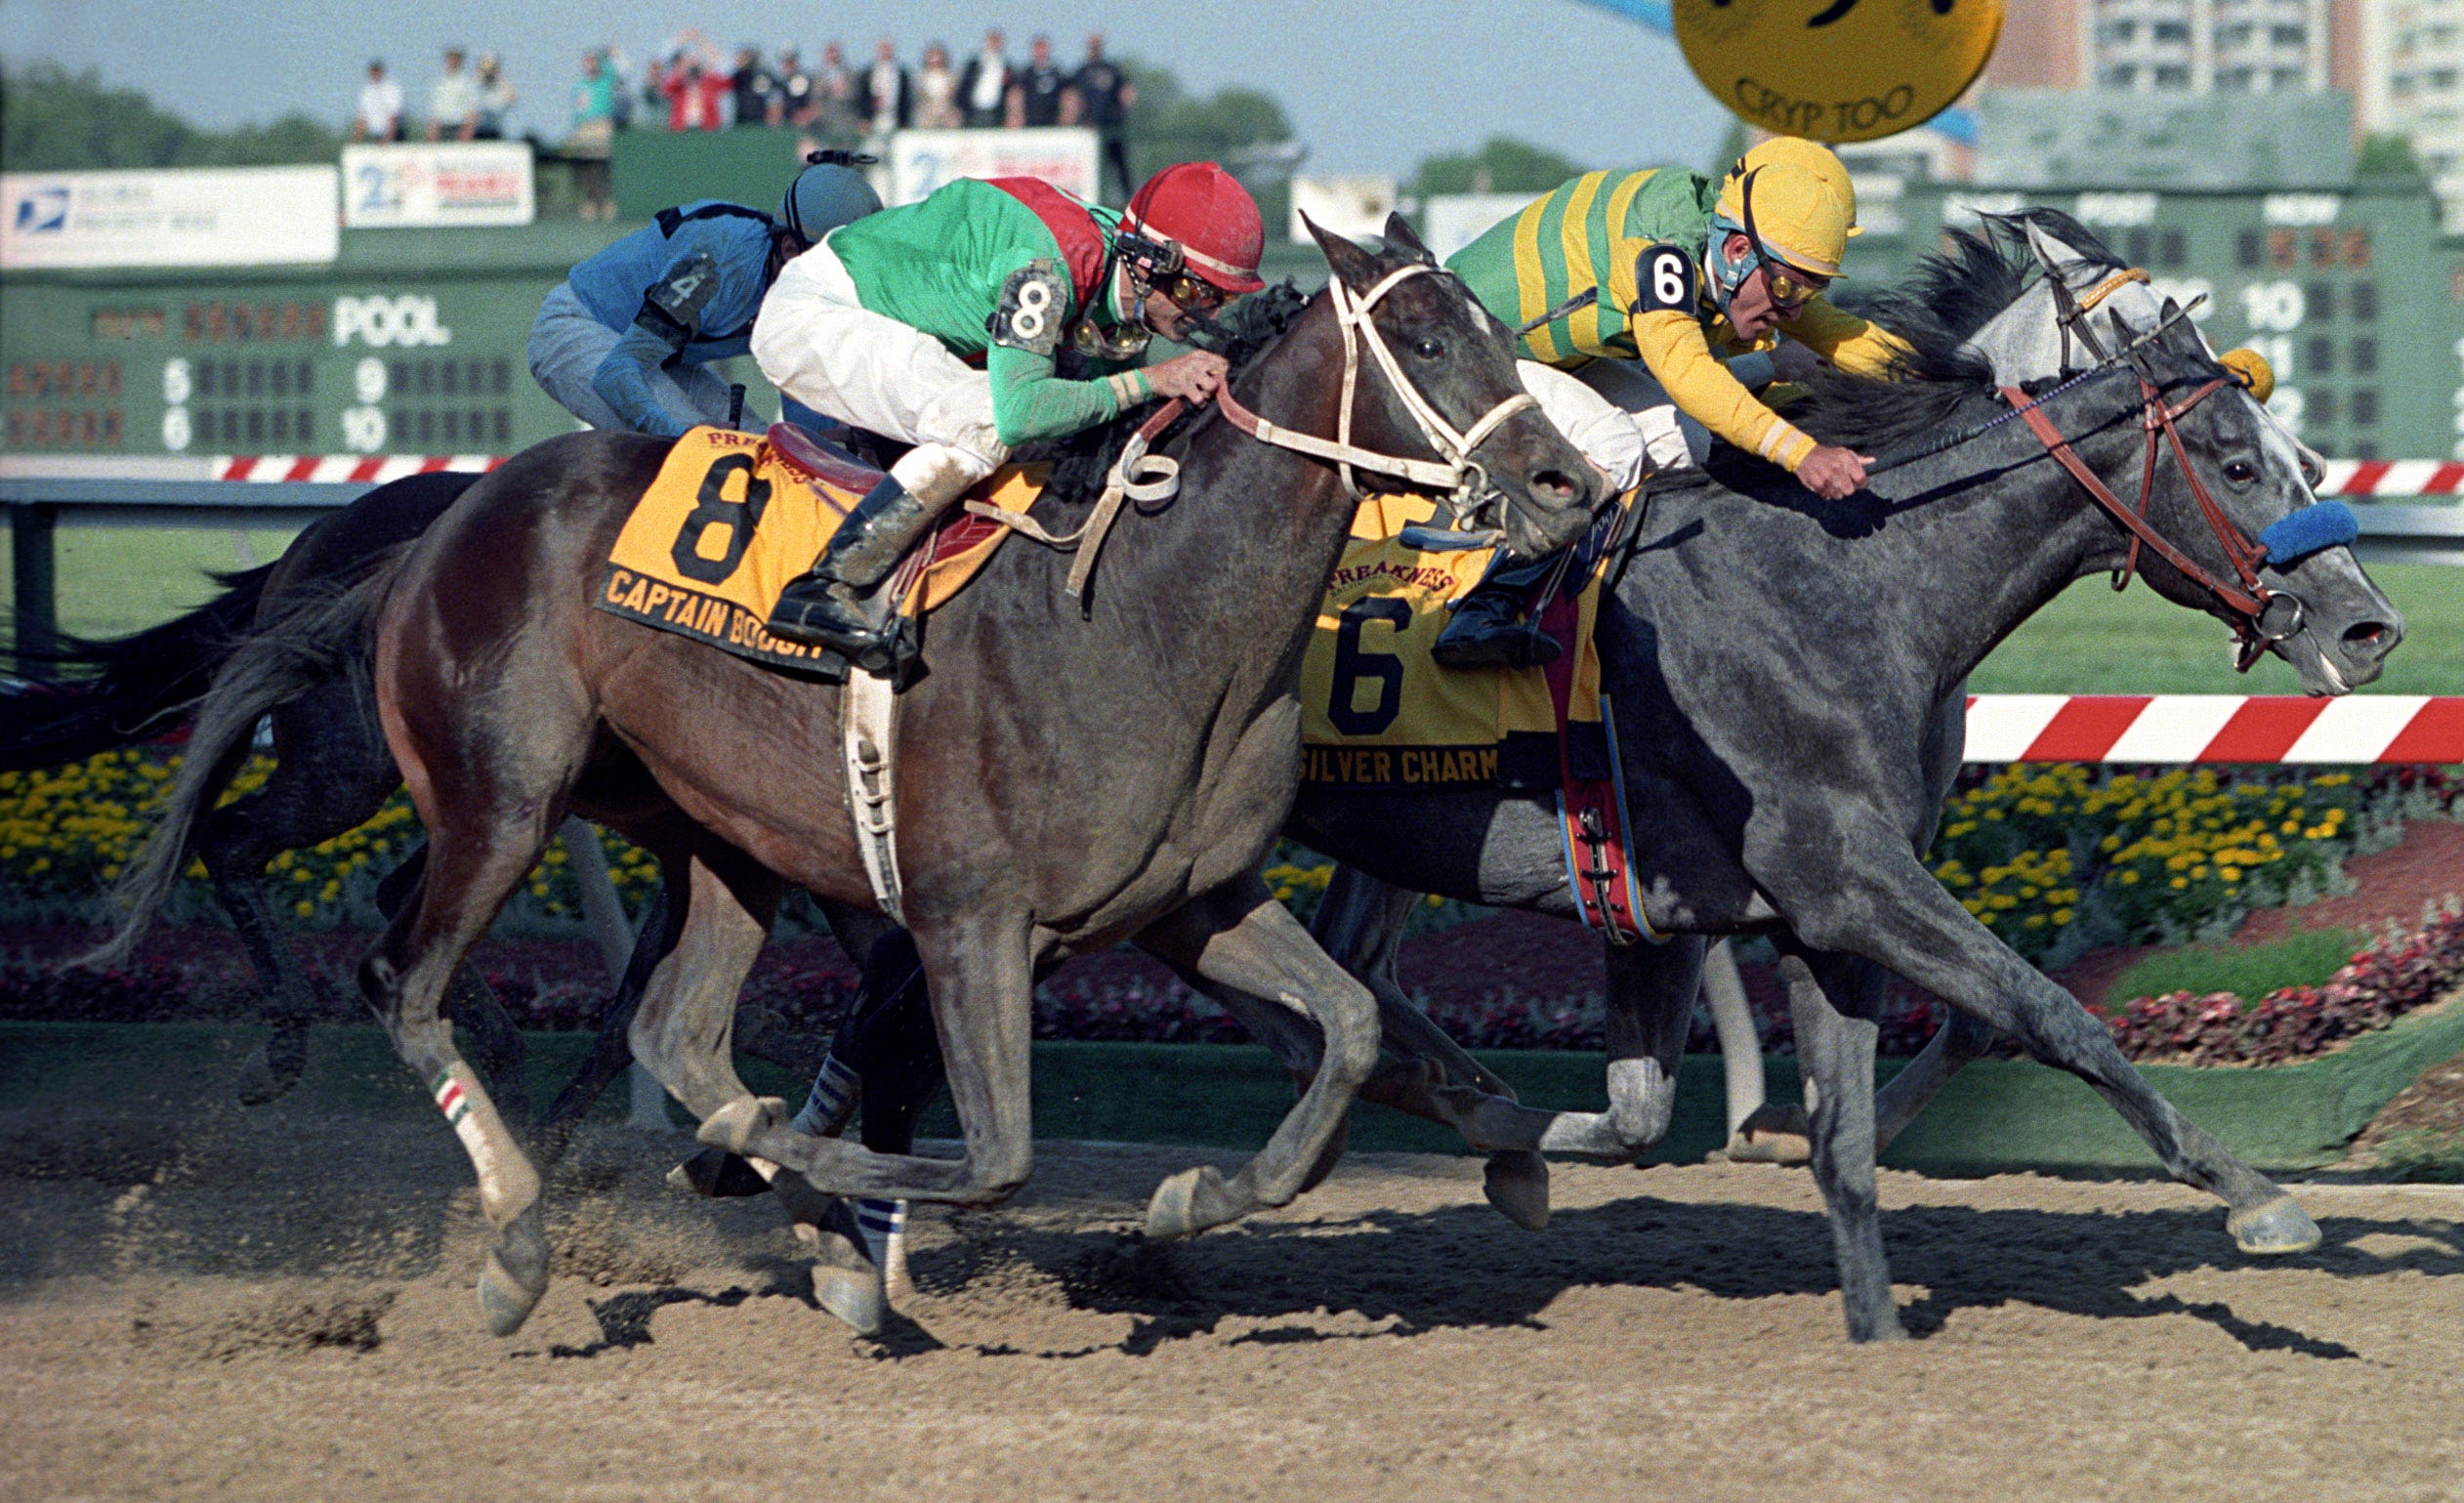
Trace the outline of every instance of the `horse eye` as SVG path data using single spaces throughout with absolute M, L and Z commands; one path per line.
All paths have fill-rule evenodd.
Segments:
M 1440 358 L 1444 353 L 1443 346 L 1436 340 L 1424 337 L 1415 340 L 1412 346 L 1414 354 L 1423 359 L 1434 360 Z
M 2227 463 L 2224 469 L 2224 474 L 2229 482 L 2237 485 L 2248 485 L 2256 477 L 2256 470 L 2248 461 L 2236 459 Z

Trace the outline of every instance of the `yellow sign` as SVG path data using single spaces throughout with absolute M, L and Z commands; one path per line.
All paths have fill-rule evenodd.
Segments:
M 1973 83 L 1992 52 L 2005 13 L 2004 0 L 1673 0 L 1674 31 L 1692 70 L 1713 95 L 1747 123 L 1772 132 L 1836 143 L 1870 141 L 1918 126 L 1956 101 Z

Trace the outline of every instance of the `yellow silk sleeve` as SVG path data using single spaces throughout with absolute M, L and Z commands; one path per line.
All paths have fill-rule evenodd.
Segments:
M 1780 329 L 1844 371 L 1860 376 L 1877 377 L 1884 375 L 1892 358 L 1907 350 L 1906 345 L 1890 331 L 1836 307 L 1818 297 L 1808 301 L 1794 318 L 1781 322 Z
M 1793 474 L 1817 445 L 1815 440 L 1779 416 L 1742 385 L 1712 353 L 1700 322 L 1678 310 L 1638 313 L 1630 329 L 1639 355 L 1678 407 L 1731 444 L 1779 465 Z

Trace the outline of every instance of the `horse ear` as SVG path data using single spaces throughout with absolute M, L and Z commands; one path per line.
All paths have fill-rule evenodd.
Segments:
M 1357 288 L 1367 284 L 1373 276 L 1373 262 L 1369 254 L 1352 240 L 1316 225 L 1304 212 L 1300 218 L 1327 259 L 1331 271 L 1349 286 Z
M 1399 213 L 1391 212 L 1384 228 L 1384 238 L 1390 250 L 1405 259 L 1434 268 L 1438 265 L 1437 260 L 1406 220 Z
M 2076 249 L 2042 228 L 2036 220 L 2029 218 L 2022 222 L 2030 250 L 2047 273 L 2059 277 L 2066 276 L 2068 270 L 2086 262 L 2088 258 Z

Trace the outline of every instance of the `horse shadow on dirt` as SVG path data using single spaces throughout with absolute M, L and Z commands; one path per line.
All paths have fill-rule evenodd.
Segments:
M 1135 1232 L 1007 1228 L 915 1258 L 919 1287 L 964 1288 L 963 1267 L 988 1254 L 982 1240 L 1051 1275 L 1074 1308 L 1133 1316 L 1133 1329 L 1117 1350 L 1144 1357 L 1170 1342 L 1212 1334 L 1226 1318 L 1272 1319 L 1279 1324 L 1237 1340 L 1286 1342 L 1406 1336 L 1447 1328 L 1548 1327 L 1545 1312 L 1566 1291 L 1586 1286 L 1652 1288 L 1745 1301 L 1776 1295 L 1837 1296 L 1837 1275 L 1827 1223 L 1819 1212 L 1637 1199 L 1558 1213 L 1539 1236 L 1508 1232 L 1485 1205 L 1416 1213 L 1378 1212 L 1307 1229 L 1231 1229 L 1186 1244 L 1152 1244 Z M 1927 1291 L 1901 1307 L 1902 1321 L 1919 1340 L 1939 1333 L 1958 1311 L 2021 1304 L 2090 1317 L 2188 1316 L 2210 1323 L 2251 1352 L 2283 1350 L 2339 1360 L 2361 1356 L 2344 1344 L 2281 1324 L 2239 1316 L 2229 1304 L 2134 1291 L 2148 1281 L 2192 1272 L 2241 1267 L 2323 1270 L 2344 1278 L 2406 1272 L 2464 1278 L 2464 1238 L 2440 1224 L 2323 1217 L 2321 1249 L 2288 1261 L 2248 1258 L 2234 1250 L 2216 1212 L 2206 1208 L 2111 1213 L 1922 1206 L 1886 1211 L 1883 1230 L 1896 1282 Z M 1384 1327 L 1373 1333 L 1323 1331 L 1308 1320 L 1328 1314 L 1359 1315 Z M 2359 1237 L 2408 1234 L 2423 1244 L 2385 1256 L 2354 1246 Z

